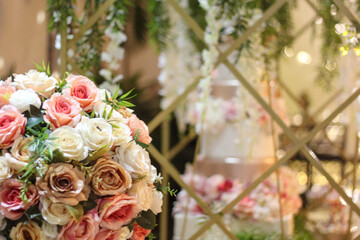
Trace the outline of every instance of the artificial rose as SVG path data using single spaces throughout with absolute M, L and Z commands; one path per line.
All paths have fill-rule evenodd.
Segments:
M 80 161 L 85 159 L 88 155 L 88 148 L 85 144 L 79 131 L 76 129 L 69 126 L 63 126 L 58 128 L 48 136 L 54 139 L 49 141 L 51 148 L 56 149 L 56 148 L 60 149 L 68 160 L 73 160 Z
M 11 81 L 11 80 L 9 81 L 0 81 L 0 107 L 4 106 L 9 104 L 9 100 L 11 96 L 16 90 L 16 88 L 15 87 L 10 85 Z
M 90 211 L 81 217 L 79 221 L 75 221 L 75 219 L 74 219 L 67 224 L 68 225 L 63 226 L 58 237 L 58 240 L 94 240 L 99 230 L 99 218 L 98 214 L 94 211 Z
M 10 236 L 11 240 L 46 240 L 46 236 L 44 232 L 41 229 L 39 225 L 35 222 L 30 220 L 26 224 L 21 222 L 11 229 Z
M 99 90 L 93 82 L 86 77 L 85 76 L 77 75 L 70 75 L 66 78 L 67 84 L 68 82 L 68 87 L 63 90 L 64 95 L 68 96 L 79 102 L 81 107 L 87 112 L 91 112 L 93 109 L 96 102 L 99 101 L 100 96 L 100 92 Z
M 14 75 L 15 77 L 13 84 L 17 89 L 31 89 L 38 93 L 40 95 L 46 98 L 49 98 L 55 91 L 56 86 L 58 81 L 53 77 L 51 76 L 49 77 L 46 73 L 42 72 L 39 72 L 35 70 L 30 70 L 30 71 L 25 74 L 26 75 L 20 74 L 19 74 Z
M 6 238 L 2 235 L 0 233 L 0 240 L 6 240 Z
M 0 214 L 0 231 L 4 230 L 7 224 L 6 219 L 5 221 L 5 216 L 2 214 Z
M 12 176 L 13 172 L 7 160 L 4 156 L 0 156 L 0 184 L 4 181 L 8 179 Z
M 87 201 L 90 191 L 90 187 L 86 184 L 84 174 L 72 165 L 64 163 L 55 163 L 50 165 L 49 166 L 47 172 L 43 178 L 37 178 L 36 185 L 38 189 L 40 195 L 51 200 L 56 203 L 63 203 L 68 205 L 75 206 L 81 201 Z
M 137 133 L 138 131 L 138 136 L 137 140 L 141 142 L 146 144 L 150 144 L 152 140 L 152 139 L 149 135 L 149 131 L 147 125 L 141 120 L 139 120 L 135 114 L 131 114 L 133 115 L 129 118 L 128 125 L 131 130 L 131 135 L 134 137 Z
M 25 167 L 29 162 L 29 160 L 33 152 L 29 150 L 29 143 L 34 140 L 34 137 L 26 138 L 22 136 L 21 136 L 15 140 L 10 150 L 10 153 L 3 151 L 3 153 L 9 164 L 11 168 L 15 170 L 15 171 L 19 171 Z
M 105 145 L 109 145 L 111 147 L 113 143 L 112 128 L 112 127 L 105 119 L 101 118 L 94 118 L 90 119 L 84 116 L 83 116 L 80 122 L 76 127 L 79 131 L 82 136 L 83 139 L 86 146 L 88 146 L 91 151 L 94 151 Z
M 133 233 L 130 239 L 131 240 L 145 240 L 146 236 L 148 236 L 151 232 L 151 230 L 148 230 L 141 227 L 136 223 L 135 224 L 133 229 Z
M 149 155 L 147 151 L 133 141 L 116 148 L 115 153 L 116 151 L 116 159 L 120 164 L 122 166 L 129 172 L 133 179 L 139 178 L 150 177 L 151 173 L 151 165 Z
M 41 101 L 39 97 L 35 92 L 34 90 L 30 89 L 26 89 L 22 90 L 19 90 L 13 93 L 8 101 L 13 105 L 22 113 L 26 111 L 26 110 L 30 111 L 30 105 L 32 105 L 36 107 L 36 108 L 40 108 L 41 104 Z
M 46 115 L 44 117 L 45 122 L 50 123 L 52 128 L 58 128 L 62 126 L 67 125 L 72 127 L 76 125 L 80 121 L 81 115 L 81 108 L 78 102 L 77 102 L 71 98 L 64 96 L 59 93 L 54 93 L 49 100 L 44 101 L 43 107 L 46 111 Z
M 59 235 L 58 228 L 58 227 L 59 226 L 50 224 L 45 221 L 43 222 L 42 223 L 42 230 L 46 236 L 46 240 L 56 240 L 58 235 Z
M 148 210 L 152 206 L 153 200 L 153 196 L 152 187 L 150 187 L 146 181 L 139 181 L 135 183 L 134 183 L 129 191 L 128 195 L 136 197 L 140 210 L 144 211 Z
M 25 132 L 25 128 L 27 120 L 17 109 L 17 108 L 11 105 L 4 105 L 0 110 L 0 148 L 7 148 L 11 146 L 15 140 L 19 137 Z
M 96 235 L 95 240 L 126 240 L 130 238 L 131 234 L 131 233 L 128 228 L 129 227 L 123 227 L 118 230 L 112 230 L 104 228 L 100 229 L 99 233 Z
M 103 158 L 98 159 L 96 163 L 92 168 L 92 176 L 90 181 L 93 192 L 97 195 L 102 196 L 113 195 L 117 195 L 123 193 L 130 187 L 131 183 L 131 178 L 130 174 L 126 172 L 124 168 L 110 158 L 106 157 L 101 157 Z
M 163 199 L 163 195 L 162 192 L 158 191 L 157 190 L 153 188 L 152 191 L 153 196 L 152 197 L 152 204 L 150 208 L 150 209 L 154 214 L 158 214 L 158 213 L 162 212 Z
M 120 195 L 116 195 L 111 197 L 103 198 L 99 203 L 100 222 L 100 226 L 109 229 L 114 230 L 119 230 L 122 226 L 130 223 L 132 219 L 136 217 L 139 212 L 139 209 L 136 198 L 125 194 Z
M 49 224 L 60 225 L 64 225 L 68 223 L 69 223 L 72 218 L 72 216 L 64 203 L 55 203 L 53 202 L 49 199 L 45 198 L 41 198 L 40 201 L 40 207 L 42 215 L 42 216 Z
M 27 185 L 28 190 L 26 194 L 27 199 L 26 203 L 21 200 L 20 195 L 21 190 L 24 186 L 24 183 L 20 182 L 16 179 L 8 179 L 4 181 L 0 188 L 0 212 L 2 212 L 6 218 L 12 220 L 16 220 L 22 217 L 25 211 L 37 203 L 39 197 L 36 189 L 34 185 Z
M 125 144 L 129 142 L 133 139 L 131 135 L 131 131 L 127 124 L 128 120 L 123 117 L 119 112 L 115 111 L 113 111 L 111 116 L 108 120 L 111 124 L 115 126 L 112 130 L 113 130 L 113 137 L 114 141 L 113 146 L 119 146 Z M 102 116 L 104 112 L 106 112 L 106 116 L 108 116 L 111 110 L 111 106 L 106 104 L 102 102 L 98 102 L 95 106 L 95 110 L 98 115 Z

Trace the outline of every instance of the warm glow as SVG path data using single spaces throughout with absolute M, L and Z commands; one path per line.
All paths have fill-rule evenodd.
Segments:
M 312 60 L 312 58 L 310 54 L 304 51 L 300 51 L 297 55 L 296 58 L 299 63 L 306 64 L 310 64 Z

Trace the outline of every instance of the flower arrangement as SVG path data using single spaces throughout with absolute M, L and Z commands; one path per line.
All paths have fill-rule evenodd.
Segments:
M 48 67 L 44 65 L 35 70 L 31 70 L 25 74 L 15 74 L 7 80 L 0 82 L 0 145 L 2 152 L 0 159 L 0 239 L 24 240 L 61 239 L 59 240 L 130 239 L 137 240 L 145 238 L 155 226 L 155 215 L 161 212 L 162 198 L 161 178 L 152 165 L 146 147 L 152 141 L 147 127 L 128 107 L 134 106 L 127 100 L 132 97 L 129 92 L 118 97 L 118 89 L 112 97 L 105 89 L 98 89 L 94 83 L 85 76 L 67 74 L 63 79 L 52 76 Z
M 275 179 L 269 178 L 260 184 L 247 196 L 240 201 L 230 212 L 230 214 L 240 219 L 247 219 L 267 221 L 272 221 L 280 218 L 279 203 L 279 195 Z M 201 175 L 192 173 L 191 169 L 189 166 L 183 176 L 184 181 L 192 186 L 196 193 L 215 211 L 219 210 L 239 195 L 250 183 L 243 183 L 234 179 L 227 179 L 223 176 L 218 174 L 214 175 L 209 178 Z M 300 186 L 297 182 L 292 170 L 286 167 L 280 167 L 280 180 L 281 184 L 280 188 L 281 192 L 282 214 L 287 215 L 296 214 L 299 210 L 302 204 L 300 196 Z M 203 215 L 203 212 L 194 199 L 190 198 L 184 189 L 177 196 L 177 202 L 175 202 L 174 213 L 182 213 L 187 212 L 197 215 Z

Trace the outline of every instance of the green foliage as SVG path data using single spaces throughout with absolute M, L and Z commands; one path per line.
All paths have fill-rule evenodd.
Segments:
M 156 44 L 156 45 L 160 51 L 162 51 L 166 48 L 167 44 L 168 36 L 171 26 L 170 19 L 168 15 L 168 10 L 166 6 L 166 1 L 160 0 L 149 0 L 148 3 L 149 19 L 150 19 L 147 25 L 148 31 L 150 37 Z
M 170 184 L 169 182 L 167 186 L 163 186 L 161 182 L 162 181 L 155 181 L 154 186 L 155 184 L 155 189 L 158 191 L 162 192 L 163 194 L 167 194 L 167 192 L 170 196 L 175 197 L 176 197 L 176 195 L 178 191 L 176 189 L 172 189 L 170 185 Z
M 44 61 L 43 59 L 42 66 L 38 65 L 39 64 L 34 63 L 36 67 L 39 72 L 43 72 L 47 74 L 49 76 L 51 76 L 50 65 L 50 64 L 49 62 L 47 66 L 46 66 Z
M 75 23 L 77 18 L 74 11 L 76 2 L 76 0 L 47 0 L 47 4 L 48 6 L 47 10 L 49 14 L 49 18 L 48 31 L 56 30 L 58 34 L 59 33 L 64 29 L 68 26 L 67 20 L 70 16 Z
M 139 215 L 135 220 L 139 226 L 145 229 L 151 230 L 155 228 L 156 224 L 156 215 L 150 210 L 146 210 L 148 211 L 141 211 Z
M 154 233 L 150 233 L 147 237 L 146 239 L 151 240 L 153 240 L 157 238 L 152 234 Z
M 136 95 L 137 94 L 129 96 L 133 91 L 135 89 L 133 89 L 128 92 L 124 94 L 119 97 L 117 97 L 118 93 L 119 90 L 117 88 L 117 90 L 112 98 L 110 98 L 106 92 L 105 96 L 105 100 L 103 100 L 103 102 L 109 105 L 115 110 L 119 109 L 123 107 L 134 107 L 135 105 L 127 101 L 128 100 L 134 98 Z
M 82 205 L 80 204 L 79 204 L 75 206 L 66 205 L 66 207 L 67 209 L 75 220 L 77 223 L 80 219 L 84 214 L 84 210 Z

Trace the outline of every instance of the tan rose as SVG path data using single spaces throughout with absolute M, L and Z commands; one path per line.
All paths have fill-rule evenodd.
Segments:
M 121 166 L 110 158 L 104 157 L 98 159 L 96 163 L 92 169 L 91 186 L 94 193 L 99 196 L 116 195 L 123 193 L 130 187 L 131 183 L 131 177 L 129 173 Z
M 71 221 L 72 220 L 72 216 L 64 203 L 55 203 L 50 200 L 51 199 L 41 198 L 40 201 L 41 202 L 40 207 L 42 215 L 42 216 L 48 223 L 56 225 L 64 225 Z
M 60 163 L 54 163 L 49 166 L 44 178 L 37 178 L 36 185 L 39 191 L 39 194 L 44 197 L 47 198 L 56 203 L 58 202 L 73 206 L 77 205 L 81 201 L 87 201 L 90 191 L 90 187 L 86 184 L 84 174 L 70 164 Z
M 46 240 L 46 236 L 37 223 L 33 221 L 29 221 L 25 224 L 21 222 L 11 229 L 10 236 L 11 240 Z
M 11 148 L 10 153 L 4 152 L 3 153 L 5 157 L 8 161 L 10 167 L 16 171 L 18 171 L 25 167 L 28 163 L 32 153 L 29 149 L 29 145 L 28 144 L 35 138 L 31 137 L 29 138 L 25 138 L 22 136 L 15 140 Z
M 0 157 L 0 184 L 4 181 L 8 179 L 12 176 L 13 172 L 9 164 L 9 163 L 5 157 L 1 156 Z
M 150 209 L 152 205 L 153 201 L 153 194 L 152 187 L 148 185 L 149 184 L 145 181 L 139 181 L 132 185 L 132 186 L 128 193 L 129 196 L 133 196 L 136 197 L 139 206 L 141 210 L 145 211 Z

